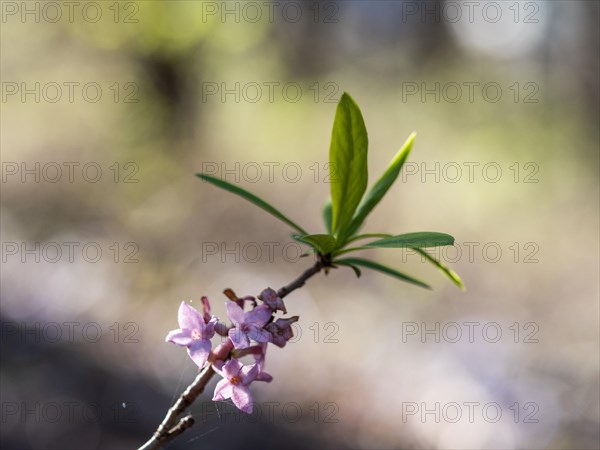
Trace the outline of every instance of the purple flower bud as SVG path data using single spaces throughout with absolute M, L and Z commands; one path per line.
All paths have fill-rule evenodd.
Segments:
M 258 297 L 261 300 L 267 305 L 275 312 L 279 310 L 285 313 L 288 313 L 282 299 L 278 296 L 276 291 L 271 288 L 267 288 L 261 292 Z
M 211 308 L 210 303 L 208 297 L 202 295 L 201 300 L 203 307 L 203 316 L 205 323 L 209 322 L 211 318 Z
M 280 347 L 284 347 L 287 342 L 293 337 L 293 333 L 291 325 L 299 320 L 299 316 L 294 316 L 290 318 L 281 318 L 277 320 L 266 325 L 266 330 L 270 332 L 272 336 L 272 343 Z

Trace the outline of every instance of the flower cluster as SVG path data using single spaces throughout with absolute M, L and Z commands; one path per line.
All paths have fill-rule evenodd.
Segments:
M 224 378 L 216 385 L 213 401 L 231 399 L 237 408 L 250 415 L 253 407 L 252 396 L 248 387 L 254 381 L 270 382 L 273 378 L 263 370 L 268 342 L 283 348 L 293 336 L 291 325 L 298 320 L 298 316 L 274 319 L 276 311 L 287 312 L 282 300 L 273 289 L 267 288 L 257 297 L 263 304 L 259 304 L 254 297 L 249 296 L 238 298 L 230 288 L 223 292 L 229 299 L 226 303 L 227 314 L 231 325 L 220 322 L 218 317 L 211 314 L 210 302 L 207 297 L 202 297 L 202 313 L 184 302 L 179 306 L 178 317 L 179 329 L 169 332 L 165 340 L 186 348 L 190 357 L 200 369 L 211 363 L 214 370 Z M 211 341 L 216 333 L 226 339 L 213 349 Z M 255 358 L 253 364 L 245 365 L 239 359 L 250 354 Z M 251 308 L 245 312 L 246 303 L 251 303 Z

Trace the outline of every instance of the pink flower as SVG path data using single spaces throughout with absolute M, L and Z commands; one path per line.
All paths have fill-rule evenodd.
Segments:
M 232 354 L 234 358 L 240 358 L 247 355 L 252 355 L 255 360 L 255 364 L 258 368 L 258 374 L 256 377 L 256 381 L 264 381 L 268 382 L 272 381 L 272 376 L 262 371 L 265 364 L 265 357 L 268 344 L 265 342 L 245 348 L 246 349 L 235 350 Z M 217 361 L 212 365 L 219 369 L 222 367 L 223 363 L 222 361 Z
M 265 305 L 258 306 L 248 312 L 244 312 L 242 308 L 232 301 L 228 301 L 226 305 L 228 316 L 235 327 L 229 330 L 229 337 L 233 343 L 236 349 L 242 349 L 250 346 L 250 339 L 262 343 L 271 341 L 271 334 L 262 328 L 268 322 L 271 316 L 272 312 L 269 306 Z
M 271 308 L 274 313 L 278 310 L 283 311 L 284 313 L 288 313 L 281 298 L 278 296 L 276 291 L 271 288 L 267 288 L 261 292 L 258 297 L 261 300 Z
M 228 361 L 219 369 L 215 367 L 216 372 L 220 374 L 224 378 L 216 385 L 214 393 L 213 401 L 219 401 L 231 398 L 235 406 L 247 414 L 251 414 L 253 409 L 252 396 L 247 386 L 253 381 L 263 381 L 270 382 L 273 378 L 268 374 L 261 372 L 262 367 L 257 364 L 249 366 L 244 366 L 238 359 L 232 359 Z
M 265 328 L 271 333 L 272 337 L 272 343 L 280 347 L 284 347 L 287 342 L 293 337 L 293 333 L 291 325 L 299 320 L 299 316 L 293 316 L 293 317 L 285 319 L 282 318 L 278 319 L 274 322 L 267 324 Z
M 214 315 L 206 323 L 203 316 L 194 308 L 182 302 L 179 308 L 178 315 L 178 321 L 180 328 L 169 332 L 166 338 L 166 342 L 171 342 L 177 345 L 187 347 L 188 353 L 190 357 L 200 369 L 206 364 L 211 348 L 211 344 L 210 340 L 214 335 L 214 327 L 218 320 Z

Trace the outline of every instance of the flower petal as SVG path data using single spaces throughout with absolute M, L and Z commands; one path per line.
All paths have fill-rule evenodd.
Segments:
M 261 343 L 270 342 L 272 341 L 272 337 L 271 333 L 264 329 L 256 327 L 257 326 L 250 325 L 249 330 L 247 334 L 249 338 Z
M 228 398 L 231 398 L 232 394 L 232 390 L 233 386 L 225 379 L 221 379 L 217 384 L 215 388 L 214 395 L 212 399 L 213 401 L 217 401 L 224 400 Z
M 243 367 L 240 372 L 241 377 L 243 385 L 249 385 L 253 381 L 254 381 L 259 374 L 260 368 L 258 364 L 254 364 L 249 366 L 247 365 Z
M 234 302 L 230 301 L 226 303 L 227 313 L 230 320 L 236 325 L 244 322 L 244 314 L 243 309 Z
M 199 368 L 203 368 L 208 358 L 211 348 L 211 342 L 208 340 L 194 340 L 188 347 L 188 353 L 190 357 L 196 364 Z
M 238 328 L 240 327 L 236 327 L 229 330 L 228 335 L 236 349 L 242 349 L 247 348 L 250 344 L 249 340 L 247 335 Z
M 267 305 L 263 304 L 256 307 L 252 310 L 246 313 L 245 312 L 244 323 L 246 324 L 253 325 L 261 329 L 269 320 L 272 314 L 271 308 Z
M 286 341 L 285 337 L 279 334 L 275 334 L 272 339 L 272 343 L 277 346 L 281 348 L 283 348 L 286 344 L 287 341 Z
M 178 313 L 178 319 L 179 325 L 181 329 L 197 330 L 204 331 L 204 321 L 202 316 L 196 309 L 182 301 Z
M 268 383 L 272 381 L 273 379 L 273 377 L 269 374 L 265 372 L 260 372 L 262 373 L 259 373 L 255 380 L 258 381 L 263 381 Z
M 243 365 L 239 360 L 235 359 L 231 359 L 222 367 L 223 376 L 229 380 L 235 376 L 238 376 L 241 369 Z
M 177 345 L 184 346 L 188 346 L 192 341 L 191 335 L 188 330 L 176 329 L 178 330 L 173 330 L 169 332 L 165 339 L 166 342 L 171 342 Z
M 233 386 L 233 390 L 231 398 L 236 407 L 237 407 L 242 411 L 248 414 L 251 414 L 253 409 L 252 397 L 250 391 L 246 387 L 241 385 L 236 385 L 238 386 Z
M 299 320 L 299 316 L 293 316 L 289 318 L 280 318 L 275 321 L 276 325 L 280 328 L 287 328 L 291 327 L 291 325 Z

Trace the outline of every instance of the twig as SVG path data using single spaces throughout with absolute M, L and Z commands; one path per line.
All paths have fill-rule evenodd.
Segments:
M 183 432 L 194 424 L 194 420 L 190 415 L 183 417 L 177 424 L 177 419 L 196 399 L 204 390 L 205 387 L 215 373 L 210 363 L 201 371 L 195 379 L 180 396 L 176 402 L 168 411 L 163 421 L 159 426 L 151 438 L 142 446 L 137 450 L 151 450 L 158 449 L 164 444 Z
M 300 276 L 294 281 L 278 290 L 277 295 L 282 299 L 294 290 L 299 288 L 303 286 L 308 279 L 323 269 L 326 265 L 319 259 L 312 267 L 308 269 Z
M 178 417 L 184 413 L 187 408 L 191 405 L 204 390 L 209 381 L 215 373 L 211 364 L 208 364 L 198 375 L 180 396 L 173 406 L 169 409 L 164 419 L 150 439 L 137 450 L 156 450 L 195 424 L 192 416 L 188 415 L 177 421 Z M 278 290 L 278 297 L 283 298 L 293 291 L 303 286 L 307 280 L 328 265 L 320 257 L 317 262 L 291 283 Z

